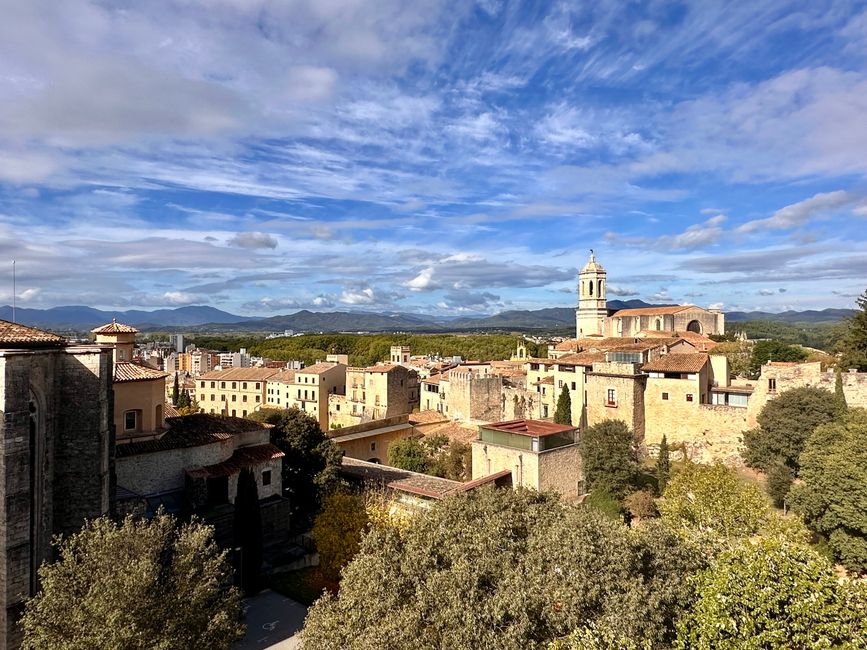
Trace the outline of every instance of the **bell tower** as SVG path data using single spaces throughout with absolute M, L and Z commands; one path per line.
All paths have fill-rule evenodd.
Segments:
M 606 295 L 606 271 L 597 261 L 591 248 L 589 260 L 579 273 L 578 286 L 578 308 L 576 314 L 576 335 L 578 339 L 590 336 L 603 336 L 605 332 L 605 323 L 608 313 Z

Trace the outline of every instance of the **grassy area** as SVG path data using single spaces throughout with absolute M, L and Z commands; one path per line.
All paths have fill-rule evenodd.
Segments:
M 306 606 L 312 605 L 326 589 L 333 593 L 337 592 L 337 584 L 325 579 L 317 566 L 290 572 L 272 575 L 270 579 L 270 588 L 279 593 Z

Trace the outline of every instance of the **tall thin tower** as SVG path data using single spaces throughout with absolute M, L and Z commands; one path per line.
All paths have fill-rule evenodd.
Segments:
M 578 308 L 576 314 L 576 335 L 578 339 L 589 336 L 601 336 L 605 334 L 605 321 L 608 316 L 606 294 L 606 271 L 597 261 L 591 248 L 589 260 L 579 273 L 578 290 Z

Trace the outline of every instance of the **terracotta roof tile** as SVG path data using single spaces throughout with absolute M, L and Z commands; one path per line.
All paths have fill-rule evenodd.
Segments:
M 97 334 L 138 333 L 137 329 L 129 325 L 118 323 L 114 319 L 112 322 L 101 326 L 91 330 L 92 333 Z
M 296 372 L 295 370 L 285 369 L 272 376 L 267 379 L 268 382 L 277 382 L 286 384 L 290 384 L 294 383 Z
M 695 305 L 677 305 L 675 306 L 667 306 L 627 309 L 623 309 L 616 312 L 611 316 L 612 318 L 638 316 L 669 315 L 675 314 L 690 309 L 696 309 Z
M 565 355 L 555 360 L 556 365 L 579 366 L 591 367 L 594 362 L 605 361 L 605 352 L 581 352 L 581 353 Z
M 67 343 L 64 337 L 52 333 L 3 320 L 0 320 L 0 346 L 5 348 L 10 346 L 19 347 L 29 347 L 35 344 L 48 344 L 52 346 L 61 346 Z
M 338 366 L 339 364 L 332 362 L 320 362 L 297 371 L 296 374 L 322 374 Z
M 278 370 L 269 368 L 226 368 L 228 369 L 211 371 L 199 377 L 199 379 L 231 381 L 264 381 L 278 374 Z
M 554 383 L 554 377 L 552 376 L 547 376 L 533 383 L 533 385 L 553 385 Z
M 168 375 L 164 372 L 147 367 L 131 362 L 121 362 L 114 363 L 114 383 L 155 380 L 164 380 Z
M 514 434 L 538 437 L 543 437 L 559 433 L 574 431 L 577 427 L 557 424 L 550 422 L 538 420 L 520 419 L 518 420 L 506 421 L 482 425 L 483 428 L 496 430 Z
M 668 354 L 646 364 L 641 368 L 645 372 L 698 373 L 707 363 L 709 358 L 707 354 L 703 353 L 688 353 L 684 354 Z
M 443 422 L 449 419 L 441 413 L 434 410 L 430 409 L 410 414 L 408 421 L 413 424 L 428 424 L 438 422 Z
M 378 364 L 365 368 L 365 372 L 378 373 L 387 373 L 392 371 L 401 366 L 385 363 L 381 363 L 383 364 Z
M 425 433 L 425 437 L 438 436 L 445 436 L 451 441 L 455 441 L 468 443 L 478 438 L 478 427 L 476 426 L 463 424 L 456 421 L 449 421 L 437 427 L 430 430 Z

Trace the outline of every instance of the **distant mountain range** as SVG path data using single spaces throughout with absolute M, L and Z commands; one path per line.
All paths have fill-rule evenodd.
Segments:
M 415 314 L 365 312 L 314 312 L 303 310 L 293 314 L 268 317 L 242 317 L 208 306 L 187 306 L 174 309 L 113 311 L 105 311 L 83 306 L 64 306 L 44 310 L 21 308 L 16 309 L 16 320 L 21 323 L 41 328 L 64 331 L 79 331 L 88 330 L 115 319 L 143 330 L 191 330 L 217 332 L 268 332 L 288 330 L 311 332 L 459 331 L 464 330 L 549 330 L 575 327 L 575 309 L 571 307 L 505 311 L 491 316 L 463 317 L 448 319 Z M 856 311 L 848 309 L 827 309 L 776 313 L 764 312 L 726 312 L 727 323 L 757 320 L 817 324 L 838 322 L 853 315 Z M 607 302 L 610 310 L 658 306 L 638 300 Z M 11 306 L 0 307 L 0 319 L 11 320 Z

